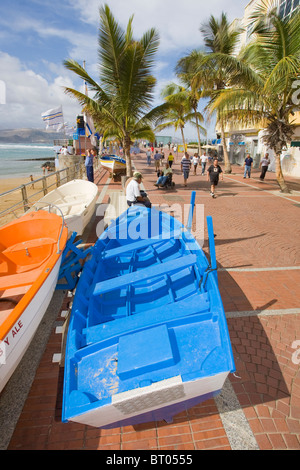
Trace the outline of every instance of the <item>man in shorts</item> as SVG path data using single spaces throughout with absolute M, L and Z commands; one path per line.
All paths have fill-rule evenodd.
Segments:
M 219 176 L 221 173 L 221 178 L 223 182 L 223 172 L 221 168 L 218 163 L 218 159 L 214 159 L 213 164 L 208 168 L 207 173 L 207 181 L 210 181 L 211 186 L 210 195 L 214 198 L 216 197 L 215 192 L 215 188 L 218 184 L 219 180 Z
M 159 171 L 160 169 L 161 162 L 162 158 L 162 154 L 158 151 L 157 150 L 154 156 L 155 167 L 155 171 Z
M 187 186 L 187 182 L 192 163 L 189 154 L 186 152 L 185 152 L 182 158 L 181 163 L 181 170 L 183 174 L 184 181 L 184 185 L 185 187 Z

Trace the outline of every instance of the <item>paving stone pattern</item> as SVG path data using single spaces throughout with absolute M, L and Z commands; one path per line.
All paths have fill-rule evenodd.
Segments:
M 230 378 L 223 396 L 209 400 L 177 415 L 171 424 L 155 422 L 106 430 L 101 430 L 73 423 L 63 424 L 61 418 L 63 367 L 52 361 L 53 354 L 60 352 L 62 336 L 53 329 L 7 449 L 78 450 L 231 450 L 235 449 L 300 450 L 300 356 L 295 345 L 300 349 L 300 303 L 299 296 L 300 274 L 300 211 L 300 179 L 286 178 L 293 191 L 289 196 L 280 193 L 273 173 L 268 173 L 264 183 L 259 182 L 259 172 L 254 169 L 251 179 L 243 179 L 243 169 L 234 165 L 232 174 L 224 176 L 224 182 L 219 183 L 216 199 L 210 198 L 207 177 L 190 175 L 187 187 L 183 186 L 179 156 L 173 166 L 176 188 L 168 190 L 154 187 L 156 180 L 154 166 L 147 167 L 145 153 L 133 157 L 134 166 L 144 174 L 143 184 L 153 204 L 181 205 L 188 204 L 192 190 L 196 190 L 196 204 L 204 204 L 204 214 L 213 216 L 219 275 L 219 284 L 225 310 L 228 315 L 228 325 L 237 371 Z M 102 170 L 96 174 L 96 181 L 101 192 L 108 180 L 108 174 Z M 86 244 L 96 241 L 96 227 L 102 218 L 96 216 Z M 61 312 L 69 308 L 70 299 L 66 296 L 57 318 L 62 323 Z M 120 190 L 122 184 L 110 181 L 109 190 Z M 207 233 L 205 229 L 204 251 L 208 254 Z M 108 203 L 108 195 L 103 191 L 103 203 Z M 193 230 L 197 236 L 197 227 L 193 222 Z

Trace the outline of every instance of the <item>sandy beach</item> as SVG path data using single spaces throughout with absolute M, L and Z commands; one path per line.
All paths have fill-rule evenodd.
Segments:
M 0 178 L 0 194 L 20 186 L 24 184 L 30 183 L 30 177 L 24 177 L 14 177 L 4 178 Z
M 33 185 L 31 184 L 30 177 L 18 177 L 14 178 L 0 178 L 0 213 L 1 213 L 10 207 L 16 204 L 21 203 L 21 204 L 14 208 L 14 213 L 5 213 L 0 216 L 0 227 L 7 223 L 22 215 L 24 211 L 22 203 L 22 193 L 19 186 L 26 185 L 27 196 L 30 204 L 42 198 L 44 194 L 43 191 L 43 182 L 39 181 Z M 56 181 L 55 174 L 47 178 L 48 192 L 56 188 Z M 5 193 L 12 190 L 15 190 L 6 194 Z

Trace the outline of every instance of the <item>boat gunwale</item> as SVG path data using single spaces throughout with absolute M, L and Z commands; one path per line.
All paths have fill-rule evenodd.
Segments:
M 48 200 L 51 196 L 56 193 L 61 196 L 62 200 L 66 196 L 70 195 L 64 195 L 62 190 L 67 186 L 74 185 L 78 183 L 79 185 L 83 183 L 85 186 L 93 188 L 93 194 L 87 193 L 89 194 L 83 193 L 81 194 L 85 196 L 89 196 L 83 201 L 78 201 L 77 204 L 82 204 L 84 203 L 89 205 L 92 204 L 99 194 L 98 186 L 91 182 L 86 180 L 74 179 L 54 189 L 48 193 L 39 200 L 34 204 L 39 204 L 44 202 L 46 203 L 53 204 L 59 206 L 61 202 L 49 201 Z M 75 199 L 70 202 L 66 202 L 62 205 L 70 204 L 75 205 Z M 80 212 L 83 213 L 86 207 Z M 77 194 L 74 194 L 74 197 L 77 197 Z

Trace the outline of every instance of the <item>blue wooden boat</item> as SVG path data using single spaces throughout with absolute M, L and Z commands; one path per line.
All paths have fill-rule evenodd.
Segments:
M 115 427 L 123 425 L 162 420 L 170 421 L 175 414 L 217 394 L 222 388 L 226 378 L 235 368 L 225 315 L 218 287 L 213 235 L 212 220 L 208 218 L 211 264 L 207 259 L 203 251 L 190 232 L 191 216 L 187 229 L 174 218 L 160 211 L 137 206 L 132 206 L 108 227 L 93 247 L 91 258 L 86 262 L 76 290 L 70 320 L 66 350 L 63 403 L 63 422 L 73 421 L 97 427 Z

